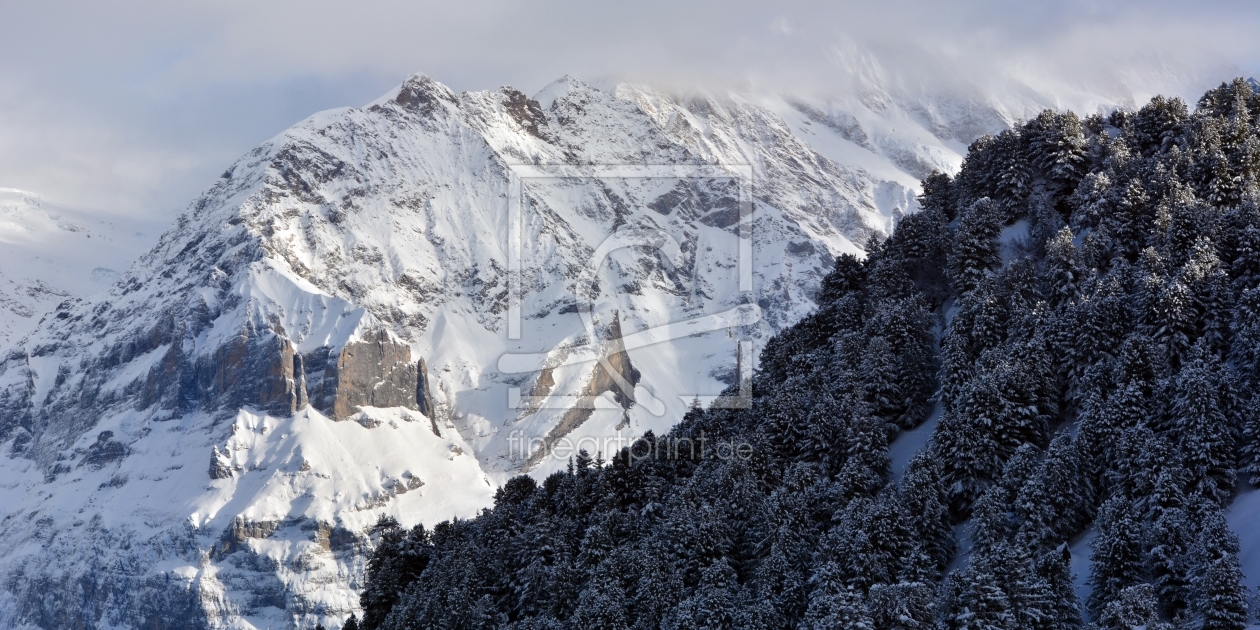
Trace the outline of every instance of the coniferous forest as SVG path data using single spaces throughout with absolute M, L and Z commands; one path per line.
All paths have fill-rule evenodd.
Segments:
M 666 436 L 649 435 L 620 453 L 578 456 L 567 473 L 511 479 L 478 518 L 407 530 L 385 519 L 372 532 L 379 542 L 368 569 L 358 629 L 446 628 L 583 629 L 633 628 L 974 629 L 1174 628 L 1239 629 L 1250 623 L 1237 536 L 1225 519 L 1232 501 L 1260 472 L 1260 97 L 1238 79 L 1207 92 L 1193 109 L 1179 99 L 1155 98 L 1138 110 L 1084 117 L 1050 111 L 973 144 L 957 177 L 936 173 L 923 181 L 922 211 L 906 216 L 889 239 L 870 242 L 865 260 L 843 255 L 821 285 L 815 312 L 766 344 L 754 380 L 752 409 L 694 409 Z M 931 433 L 926 445 L 906 463 L 893 464 L 888 447 L 912 430 Z M 1078 599 L 1071 554 L 1088 553 L 1088 598 Z M 750 445 L 739 457 L 717 451 L 720 444 Z

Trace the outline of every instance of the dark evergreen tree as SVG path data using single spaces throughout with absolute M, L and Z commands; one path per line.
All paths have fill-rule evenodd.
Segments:
M 776 619 L 796 620 L 801 618 L 808 603 L 808 578 L 802 561 L 809 557 L 812 550 L 807 546 L 802 544 L 792 545 L 793 541 L 784 540 L 772 544 L 770 552 L 757 568 L 755 574 L 755 582 L 758 589 L 759 600 L 763 602 Z
M 859 498 L 851 502 L 838 517 L 838 522 L 827 535 L 826 545 L 847 585 L 852 586 L 864 593 L 873 584 L 894 582 L 899 572 L 901 559 L 908 553 L 910 547 L 904 514 L 895 498 L 889 493 L 875 499 Z
M 1188 112 L 1185 102 L 1178 98 L 1166 98 L 1162 96 L 1156 96 L 1132 117 L 1130 126 L 1126 129 L 1135 139 L 1135 144 L 1144 155 L 1152 155 L 1165 153 L 1174 147 L 1184 132 L 1184 126 L 1188 117 Z
M 1218 360 L 1207 351 L 1205 344 L 1200 344 L 1195 355 L 1176 377 L 1172 405 L 1172 427 L 1180 445 L 1183 463 L 1192 481 L 1194 490 L 1220 504 L 1225 502 L 1233 490 L 1237 465 L 1235 457 L 1235 428 L 1228 415 L 1233 396 L 1229 388 L 1230 377 Z
M 1081 607 L 1075 589 L 1074 577 L 1070 569 L 1070 554 L 1065 543 L 1056 548 L 1048 551 L 1041 556 L 1036 567 L 1037 573 L 1046 581 L 1048 588 L 1048 599 L 1044 609 L 1047 620 L 1042 626 L 1054 630 L 1078 630 L 1083 627 Z
M 1260 399 L 1254 393 L 1250 398 L 1242 402 L 1240 410 L 1244 428 L 1242 453 L 1245 473 L 1249 475 L 1249 481 L 1255 486 L 1260 480 Z
M 1179 618 L 1186 610 L 1192 596 L 1189 590 L 1189 547 L 1192 528 L 1183 509 L 1173 508 L 1163 512 L 1153 524 L 1150 536 L 1149 571 L 1155 589 L 1166 618 L 1173 619 Z
M 1027 138 L 1021 129 L 1013 129 L 1002 132 L 995 137 L 990 148 L 993 153 L 993 165 L 996 171 L 995 176 L 990 179 L 995 186 L 996 197 L 1005 207 L 1015 207 L 1021 204 L 1031 192 L 1033 182 L 1032 165 L 1028 163 Z
M 933 171 L 922 183 L 922 193 L 919 198 L 920 204 L 925 212 L 937 212 L 944 216 L 947 221 L 952 221 L 957 213 L 954 188 L 954 183 L 948 175 L 939 171 Z
M 867 611 L 872 623 L 872 627 L 878 630 L 925 630 L 931 627 L 935 610 L 935 589 L 931 584 L 920 582 L 902 582 L 894 584 L 879 584 L 871 586 L 867 598 Z
M 866 399 L 874 415 L 884 420 L 894 430 L 899 426 L 906 397 L 898 388 L 899 382 L 898 376 L 899 366 L 891 346 L 884 337 L 876 336 L 869 339 L 864 355 L 861 370 L 863 377 Z
M 961 216 L 954 246 L 951 251 L 949 262 L 951 283 L 959 294 L 973 290 L 1000 264 L 1001 260 L 996 238 L 1002 228 L 1002 216 L 996 204 L 987 198 L 982 198 L 965 209 Z
M 1196 334 L 1198 319 L 1192 294 L 1189 288 L 1179 280 L 1173 280 L 1164 284 L 1155 298 L 1150 318 L 1154 338 L 1159 345 L 1168 364 L 1175 369 L 1180 366 L 1182 360 L 1188 353 Z
M 1238 236 L 1229 270 L 1236 290 L 1241 291 L 1246 291 L 1260 287 L 1260 225 L 1256 224 L 1256 218 L 1249 218 L 1248 222 L 1241 230 Z
M 810 630 L 829 630 L 835 628 L 847 628 L 855 630 L 874 630 L 874 625 L 861 594 L 846 583 L 841 569 L 830 563 L 823 565 L 811 581 L 812 588 L 809 599 L 809 607 L 801 627 Z
M 1169 627 L 1159 622 L 1158 605 L 1154 591 L 1150 584 L 1138 584 L 1123 588 L 1114 599 L 1108 601 L 1097 617 L 1101 627 L 1122 630 L 1142 627 L 1154 630 L 1161 630 Z
M 1092 503 L 1088 485 L 1082 478 L 1084 473 L 1078 464 L 1076 447 L 1069 434 L 1061 434 L 1053 440 L 1038 470 L 1018 489 L 1013 506 L 1021 521 L 1019 543 L 1035 550 L 1057 546 L 1076 534 L 1083 528 L 1091 514 L 1088 506 Z
M 601 564 L 592 579 L 581 592 L 571 622 L 574 628 L 582 630 L 601 630 L 605 628 L 613 628 L 628 627 L 627 608 L 624 591 L 621 586 L 619 576 L 614 573 L 614 569 L 606 564 Z
M 954 555 L 956 544 L 948 505 L 949 495 L 944 485 L 940 459 L 925 451 L 917 454 L 911 459 L 902 482 L 902 497 L 908 518 L 908 527 L 911 540 L 922 545 L 922 554 L 910 558 L 919 565 L 914 567 L 914 580 L 930 576 L 934 578 L 943 570 Z
M 1231 327 L 1233 335 L 1229 356 L 1244 384 L 1251 391 L 1260 385 L 1260 288 L 1252 288 L 1242 293 L 1234 308 Z
M 1113 256 L 1126 258 L 1129 262 L 1136 260 L 1139 252 L 1152 241 L 1151 228 L 1155 213 L 1148 193 L 1138 180 L 1130 180 L 1127 186 L 1117 196 L 1114 211 L 1108 214 L 1104 220 L 1103 227 L 1113 239 Z
M 1026 124 L 1024 132 L 1029 138 L 1029 151 L 1034 165 L 1046 179 L 1070 191 L 1084 173 L 1087 147 L 1083 127 L 1078 117 L 1072 112 L 1061 114 L 1048 109 Z
M 932 395 L 935 388 L 935 351 L 934 320 L 922 301 L 915 296 L 884 300 L 875 305 L 862 333 L 869 339 L 861 371 L 872 413 L 895 427 L 909 429 L 918 426 L 928 415 Z
M 1046 272 L 1050 285 L 1048 293 L 1053 306 L 1060 306 L 1074 302 L 1080 298 L 1081 284 L 1089 272 L 1084 268 L 1078 249 L 1074 243 L 1074 237 L 1070 228 L 1065 226 L 1046 244 Z
M 952 573 L 947 577 L 939 621 L 946 628 L 961 630 L 989 630 L 1015 627 L 1015 613 L 1001 581 L 1002 567 L 996 566 L 986 557 L 968 564 L 965 569 Z
M 1226 349 L 1226 338 L 1232 314 L 1233 293 L 1227 273 L 1221 264 L 1213 244 L 1207 239 L 1199 239 L 1195 244 L 1188 260 L 1181 270 L 1182 281 L 1192 292 L 1194 303 L 1194 311 L 1198 317 L 1197 339 L 1202 339 L 1209 351 L 1224 356 Z
M 365 588 L 360 597 L 360 604 L 364 612 L 361 624 L 356 617 L 356 624 L 366 630 L 380 628 L 385 616 L 408 586 L 427 568 L 431 553 L 429 535 L 423 525 L 418 525 L 409 532 L 404 531 L 395 519 L 383 515 L 370 532 L 377 538 L 377 548 L 367 566 Z
M 1203 506 L 1201 510 L 1203 520 L 1197 548 L 1198 564 L 1195 577 L 1196 611 L 1202 622 L 1201 627 L 1205 630 L 1240 630 L 1247 626 L 1247 594 L 1242 584 L 1242 573 L 1237 556 L 1239 548 L 1237 536 L 1230 530 L 1220 510 L 1211 506 Z
M 968 513 L 971 505 L 987 484 L 996 478 L 1000 470 L 1004 446 L 996 432 L 1001 425 L 1002 400 L 987 379 L 979 383 L 967 383 L 953 408 L 945 413 L 933 438 L 933 451 L 945 461 L 944 470 L 945 484 L 950 493 L 950 509 L 959 518 Z
M 1108 603 L 1119 599 L 1124 589 L 1144 582 L 1143 543 L 1141 538 L 1140 517 L 1131 499 L 1116 494 L 1105 502 L 1096 520 L 1097 536 L 1092 545 L 1092 572 L 1090 578 L 1092 589 L 1088 603 L 1089 608 L 1095 617 L 1101 617 Z

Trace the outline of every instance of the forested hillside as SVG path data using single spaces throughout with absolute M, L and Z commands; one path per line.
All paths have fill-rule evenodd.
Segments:
M 975 141 L 958 176 L 935 174 L 924 180 L 923 211 L 905 218 L 888 241 L 871 243 L 865 260 L 842 256 L 820 290 L 817 312 L 774 338 L 762 352 L 751 409 L 695 409 L 667 436 L 650 436 L 620 453 L 581 457 L 541 483 L 520 476 L 499 490 L 494 507 L 475 519 L 405 530 L 389 520 L 380 522 L 358 628 L 1038 628 L 1178 626 L 1225 630 L 1248 624 L 1237 537 L 1223 515 L 1247 475 L 1260 475 L 1260 189 L 1260 96 L 1241 79 L 1206 93 L 1193 112 L 1179 99 L 1156 98 L 1139 110 L 1085 118 L 1049 111 L 1007 132 Z M 1091 596 L 1078 602 L 1069 565 L 1068 545 L 1093 528 Z M 900 433 L 932 421 L 928 446 L 895 471 L 888 450 Z

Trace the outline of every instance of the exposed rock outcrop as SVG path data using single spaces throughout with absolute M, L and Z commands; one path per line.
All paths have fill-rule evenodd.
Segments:
M 363 546 L 365 541 L 363 536 L 354 533 L 340 526 L 320 521 L 314 524 L 313 539 L 325 551 L 332 553 L 351 551 Z M 302 529 L 307 529 L 307 524 L 303 524 Z
M 295 355 L 292 343 L 286 338 L 271 331 L 261 331 L 262 334 L 245 332 L 217 350 L 211 356 L 198 361 L 196 372 L 199 393 L 208 406 L 233 410 L 245 406 L 252 406 L 273 413 L 290 414 L 299 409 L 303 398 L 294 372 Z
M 196 410 L 233 412 L 243 406 L 274 414 L 289 415 L 309 404 L 334 419 L 347 419 L 363 406 L 403 407 L 424 412 L 418 400 L 430 404 L 432 398 L 420 376 L 421 365 L 412 361 L 410 347 L 380 328 L 337 348 L 321 347 L 302 356 L 284 333 L 247 324 L 238 335 L 226 341 L 207 356 L 188 357 L 180 340 L 184 330 L 151 332 L 148 346 L 165 349 L 159 362 L 151 368 L 141 386 L 137 407 L 142 410 L 154 406 L 179 414 Z
M 125 445 L 118 441 L 112 439 L 113 431 L 104 431 L 99 434 L 95 443 L 91 445 L 81 461 L 81 465 L 99 469 L 111 463 L 118 461 L 127 456 L 127 449 Z
M 220 452 L 216 445 L 212 451 L 209 468 L 209 475 L 211 479 L 225 479 L 233 477 L 232 470 L 230 462 L 226 456 Z
M 607 330 L 606 339 L 601 353 L 611 371 L 598 362 L 574 406 L 566 411 L 559 422 L 544 437 L 539 447 L 530 454 L 522 467 L 522 471 L 529 471 L 551 453 L 557 442 L 579 427 L 591 417 L 596 404 L 596 398 L 606 393 L 611 393 L 624 410 L 629 410 L 635 403 L 633 387 L 640 381 L 640 373 L 632 364 L 624 346 L 619 313 L 613 319 Z M 551 381 L 551 370 L 545 370 L 543 374 L 547 380 Z M 535 391 L 539 391 L 540 382 L 535 384 Z
M 304 379 L 309 389 L 307 394 L 315 408 L 335 419 L 347 419 L 363 406 L 386 407 L 403 407 L 424 412 L 418 405 L 417 395 L 421 393 L 420 366 L 412 362 L 410 346 L 395 340 L 387 331 L 379 330 L 368 334 L 361 340 L 348 342 L 338 351 L 320 347 L 305 363 L 310 367 Z
M 251 521 L 238 516 L 232 522 L 229 528 L 224 533 L 219 544 L 214 548 L 211 554 L 212 558 L 218 560 L 243 548 L 250 539 L 264 539 L 270 536 L 281 526 L 281 522 L 276 520 L 260 521 Z
M 433 396 L 429 386 L 428 371 L 425 360 L 422 357 L 417 364 L 417 378 L 416 399 L 417 409 L 427 417 L 433 420 L 435 406 Z

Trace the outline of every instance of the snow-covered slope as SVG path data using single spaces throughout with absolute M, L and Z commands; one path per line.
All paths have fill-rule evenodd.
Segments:
M 0 513 L 0 625 L 135 627 L 334 627 L 353 610 L 371 523 L 388 513 L 407 525 L 475 514 L 502 481 L 524 469 L 539 476 L 560 468 L 577 448 L 608 453 L 648 430 L 666 431 L 697 397 L 714 396 L 736 381 L 761 341 L 811 310 L 813 292 L 838 253 L 855 253 L 914 207 L 915 180 L 931 168 L 953 169 L 965 142 L 1010 120 L 998 108 L 971 101 L 939 108 L 893 98 L 844 102 L 732 94 L 677 97 L 632 84 L 598 89 L 566 76 L 532 99 L 512 89 L 458 94 L 419 75 L 366 107 L 321 112 L 258 147 L 231 167 L 106 294 L 61 302 L 39 328 L 0 359 Z
M 68 298 L 93 296 L 108 289 L 128 266 L 152 245 L 163 227 L 147 221 L 124 217 L 103 218 L 97 215 L 58 206 L 32 193 L 8 188 L 0 188 L 0 352 L 34 329 L 43 315 Z

